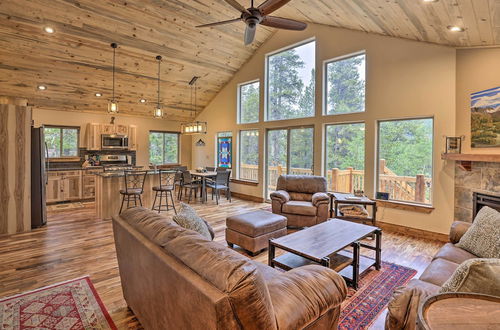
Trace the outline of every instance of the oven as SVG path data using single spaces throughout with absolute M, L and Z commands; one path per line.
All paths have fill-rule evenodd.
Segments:
M 128 136 L 124 135 L 120 135 L 102 134 L 101 137 L 101 149 L 107 150 L 105 149 L 123 150 L 128 149 Z

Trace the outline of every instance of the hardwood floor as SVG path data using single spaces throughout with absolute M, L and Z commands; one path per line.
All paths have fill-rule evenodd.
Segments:
M 122 295 L 115 252 L 111 222 L 97 219 L 92 204 L 88 204 L 85 208 L 65 211 L 49 212 L 48 223 L 46 227 L 31 232 L 0 237 L 0 297 L 5 297 L 85 275 L 89 275 L 113 320 L 120 329 L 134 329 L 141 328 L 139 322 L 128 309 Z M 410 236 L 384 231 L 382 260 L 414 268 L 419 272 L 418 276 L 428 264 L 432 257 L 443 243 L 438 241 L 414 238 Z M 270 204 L 257 203 L 234 198 L 232 204 L 223 200 L 219 206 L 209 201 L 207 205 L 192 204 L 198 211 L 213 227 L 216 234 L 216 241 L 225 244 L 224 233 L 226 216 L 266 207 Z M 267 264 L 267 253 L 261 253 L 253 259 Z M 383 328 L 383 313 L 371 328 Z M 235 249 L 244 254 L 243 250 Z M 369 254 L 364 249 L 363 254 Z

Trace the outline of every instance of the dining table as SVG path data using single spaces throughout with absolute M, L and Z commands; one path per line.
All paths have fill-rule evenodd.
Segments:
M 196 170 L 189 170 L 190 173 L 193 177 L 201 179 L 202 185 L 202 191 L 201 195 L 202 199 L 202 203 L 205 203 L 207 200 L 206 183 L 207 179 L 213 179 L 216 177 L 217 173 L 218 172 L 214 171 L 199 172 Z

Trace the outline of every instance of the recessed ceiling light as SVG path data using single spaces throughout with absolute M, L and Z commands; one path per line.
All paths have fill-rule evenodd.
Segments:
M 44 85 L 39 85 L 37 86 L 38 90 L 45 90 L 48 88 Z
M 51 26 L 46 26 L 45 28 L 44 26 L 44 31 L 47 33 L 51 34 L 55 32 L 54 28 L 50 27 Z
M 140 103 L 145 103 L 148 101 L 145 99 L 140 99 Z
M 96 97 L 101 97 L 102 95 L 102 94 L 98 92 L 96 93 L 95 94 Z
M 457 26 L 450 26 L 446 27 L 452 32 L 463 32 L 464 30 L 464 28 Z

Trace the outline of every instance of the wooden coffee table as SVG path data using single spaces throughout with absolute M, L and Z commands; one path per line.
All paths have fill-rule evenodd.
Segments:
M 360 275 L 372 266 L 379 270 L 381 266 L 381 229 L 376 227 L 333 218 L 322 223 L 280 238 L 269 240 L 268 262 L 271 267 L 277 266 L 286 270 L 310 264 L 319 264 L 335 270 L 344 277 L 347 283 L 357 288 Z M 375 259 L 359 255 L 361 247 L 374 250 L 376 255 Z M 364 238 L 376 234 L 375 246 L 368 245 L 360 242 Z M 283 249 L 288 252 L 275 258 L 275 248 Z M 352 247 L 353 251 L 345 251 L 347 247 Z

